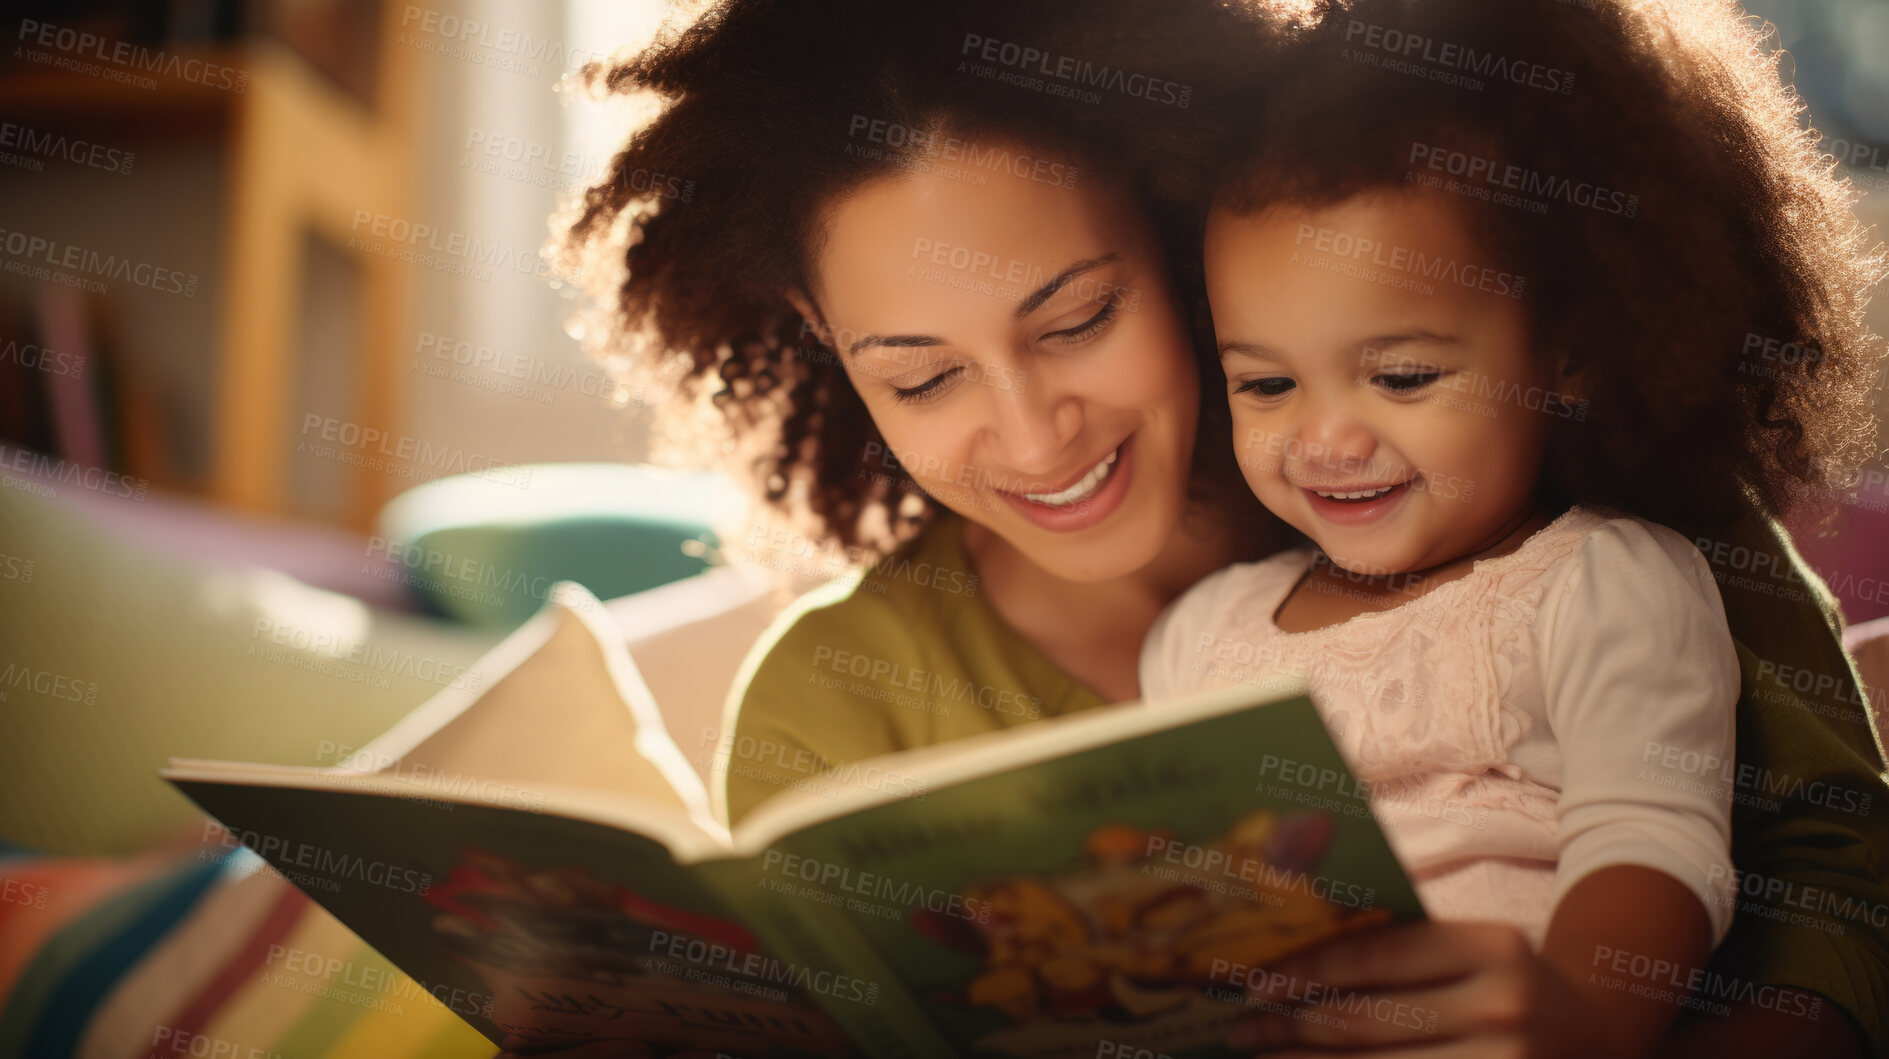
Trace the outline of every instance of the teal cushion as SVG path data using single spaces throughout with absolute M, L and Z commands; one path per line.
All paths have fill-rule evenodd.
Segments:
M 426 610 L 478 626 L 510 630 L 543 607 L 552 585 L 561 580 L 577 581 L 603 600 L 649 589 L 702 572 L 717 542 L 713 527 L 739 515 L 745 502 L 741 491 L 724 476 L 618 463 L 512 465 L 490 475 L 470 474 L 435 480 L 400 495 L 383 510 L 373 547 L 404 567 L 403 580 Z

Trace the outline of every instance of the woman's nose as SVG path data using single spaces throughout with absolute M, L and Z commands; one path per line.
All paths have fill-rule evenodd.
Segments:
M 1003 465 L 1019 475 L 1053 474 L 1068 469 L 1063 465 L 1069 457 L 1068 447 L 1081 431 L 1083 420 L 1082 400 L 1075 395 L 1054 392 L 1038 378 L 1031 378 L 1032 385 L 1001 384 L 990 387 L 988 406 L 987 447 Z

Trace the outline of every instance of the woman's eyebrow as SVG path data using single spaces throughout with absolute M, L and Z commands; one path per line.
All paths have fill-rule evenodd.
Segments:
M 1119 253 L 1110 252 L 1095 258 L 1077 261 L 1050 278 L 1046 283 L 1020 302 L 1014 314 L 1016 319 L 1021 320 L 1037 309 L 1074 278 L 1118 259 Z M 939 337 L 924 335 L 889 335 L 867 334 L 852 343 L 846 351 L 850 357 L 870 347 L 932 347 L 946 344 Z
M 1015 318 L 1020 320 L 1032 313 L 1075 277 L 1118 259 L 1119 255 L 1115 252 L 1110 252 L 1096 258 L 1081 260 L 1064 269 L 1019 303 L 1015 311 Z
M 867 348 L 874 347 L 894 347 L 907 348 L 941 346 L 945 344 L 941 338 L 925 335 L 886 335 L 868 334 L 853 342 L 847 349 L 847 355 L 852 356 Z

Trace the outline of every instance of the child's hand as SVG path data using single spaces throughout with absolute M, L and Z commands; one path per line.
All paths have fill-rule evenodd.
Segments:
M 1228 1042 L 1235 1050 L 1278 1055 L 1358 1054 L 1387 1056 L 1502 1057 L 1604 1056 L 1579 1024 L 1584 1004 L 1563 975 L 1533 951 L 1519 929 L 1499 923 L 1425 922 L 1345 935 L 1272 969 L 1248 991 L 1249 1002 L 1264 1012 L 1237 1025 Z

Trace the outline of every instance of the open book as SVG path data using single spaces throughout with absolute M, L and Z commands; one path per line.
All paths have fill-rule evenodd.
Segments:
M 531 1053 L 608 1040 L 637 1055 L 704 1049 L 737 1056 L 1092 1056 L 1112 1042 L 1111 1054 L 1219 1055 L 1227 1028 L 1244 1012 L 1242 989 L 1264 966 L 1339 932 L 1422 915 L 1422 907 L 1310 703 L 1296 685 L 1236 688 L 1170 704 L 1109 706 L 816 773 L 758 807 L 731 832 L 714 821 L 702 782 L 674 741 L 601 604 L 580 586 L 564 583 L 543 610 L 477 663 L 484 690 L 449 688 L 337 767 L 305 768 L 175 759 L 164 775 L 254 851 L 496 1044 Z M 717 771 L 760 751 L 725 739 L 714 748 Z

